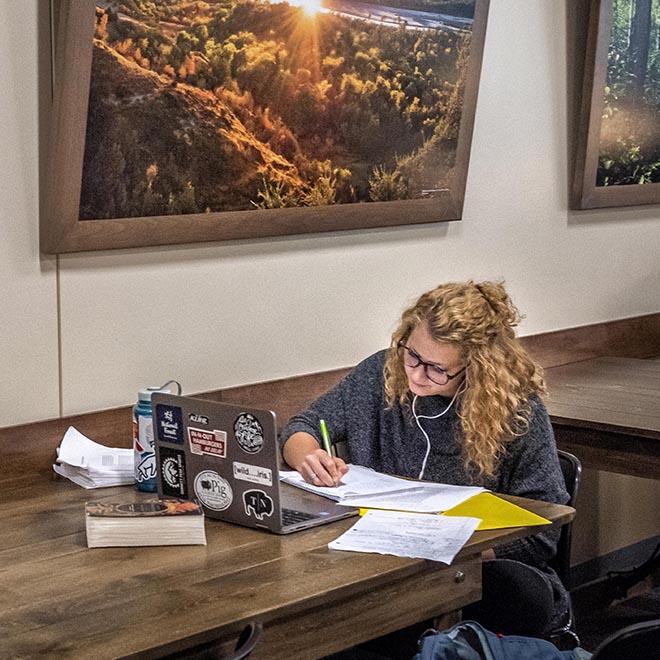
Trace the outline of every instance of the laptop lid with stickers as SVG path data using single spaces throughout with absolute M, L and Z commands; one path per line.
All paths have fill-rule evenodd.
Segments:
M 276 533 L 287 533 L 357 514 L 356 510 L 340 506 L 328 499 L 311 494 L 279 481 L 279 452 L 275 414 L 270 411 L 191 397 L 154 393 L 152 399 L 157 470 L 157 486 L 160 497 L 175 497 L 199 500 L 207 517 L 252 527 L 261 527 Z

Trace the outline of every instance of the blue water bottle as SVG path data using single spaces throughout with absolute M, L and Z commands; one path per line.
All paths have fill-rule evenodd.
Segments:
M 181 386 L 177 381 L 172 380 L 159 387 L 149 387 L 139 390 L 138 401 L 133 407 L 133 429 L 134 469 L 136 487 L 139 491 L 156 492 L 156 464 L 151 399 L 152 393 L 159 392 L 181 394 Z

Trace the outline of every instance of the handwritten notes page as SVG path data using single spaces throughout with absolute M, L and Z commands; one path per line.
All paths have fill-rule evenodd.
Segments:
M 452 508 L 484 490 L 480 487 L 472 487 L 416 482 L 410 482 L 416 486 L 407 490 L 382 494 L 368 494 L 343 498 L 338 504 L 347 506 L 405 511 L 424 513 L 433 513 L 442 512 Z
M 373 510 L 367 512 L 354 526 L 328 545 L 330 549 L 346 551 L 367 552 L 413 558 L 421 558 L 450 564 L 456 555 L 469 539 L 481 520 L 476 518 L 460 517 L 447 517 L 436 515 Z
M 372 493 L 385 493 L 395 491 L 408 490 L 417 485 L 416 483 L 381 473 L 359 465 L 349 465 L 349 471 L 343 476 L 339 485 L 332 487 L 317 486 L 307 483 L 297 471 L 280 471 L 280 480 L 305 490 L 327 497 L 336 501 L 349 497 Z
M 320 487 L 307 483 L 296 471 L 280 471 L 280 478 L 287 483 L 334 500 L 340 504 L 352 507 L 358 507 L 401 510 L 428 513 L 435 513 L 449 509 L 478 493 L 483 492 L 485 488 L 449 485 L 405 479 L 384 474 L 359 465 L 348 465 L 349 469 L 337 487 Z

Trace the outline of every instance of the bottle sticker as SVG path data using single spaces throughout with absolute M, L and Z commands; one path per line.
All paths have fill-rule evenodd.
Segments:
M 244 492 L 243 497 L 244 508 L 247 516 L 253 515 L 262 522 L 265 516 L 271 516 L 274 509 L 273 500 L 262 490 L 255 489 Z
M 149 451 L 153 451 L 154 442 L 153 425 L 151 416 L 138 415 L 138 423 L 137 450 L 141 452 Z
M 162 442 L 167 442 L 175 444 L 183 444 L 183 433 L 182 412 L 180 407 L 163 404 L 156 404 L 156 423 L 158 439 Z
M 151 417 L 140 415 L 137 420 L 138 432 L 135 441 L 135 449 L 139 455 L 135 467 L 135 480 L 140 483 L 156 478 L 156 464 L 154 448 L 153 426 Z
M 208 430 L 188 427 L 188 435 L 191 453 L 199 455 L 207 454 L 222 458 L 226 458 L 226 432 L 217 430 L 210 431 Z
M 257 418 L 248 413 L 243 413 L 234 421 L 234 431 L 235 437 L 240 447 L 246 452 L 250 454 L 255 454 L 261 451 L 264 442 L 263 429 Z
M 240 480 L 267 486 L 272 486 L 272 470 L 268 468 L 233 461 L 233 474 L 234 478 Z
M 156 465 L 155 454 L 152 452 L 144 452 L 135 466 L 135 480 L 140 483 L 154 479 L 156 476 Z
M 233 492 L 229 483 L 215 471 L 209 470 L 204 470 L 195 476 L 194 485 L 194 490 L 195 494 L 202 504 L 208 508 L 217 511 L 221 511 L 227 509 L 231 504 L 233 500 Z
M 183 451 L 164 447 L 159 447 L 160 469 L 163 495 L 179 497 L 187 500 L 188 496 L 186 478 L 185 455 Z

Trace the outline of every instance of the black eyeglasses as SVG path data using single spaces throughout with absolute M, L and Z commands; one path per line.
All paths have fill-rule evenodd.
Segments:
M 436 364 L 424 361 L 414 350 L 410 348 L 403 342 L 398 342 L 397 347 L 403 350 L 405 366 L 412 369 L 422 365 L 424 369 L 425 376 L 434 383 L 438 385 L 444 385 L 465 371 L 465 367 L 453 374 L 449 374 L 446 370 Z

